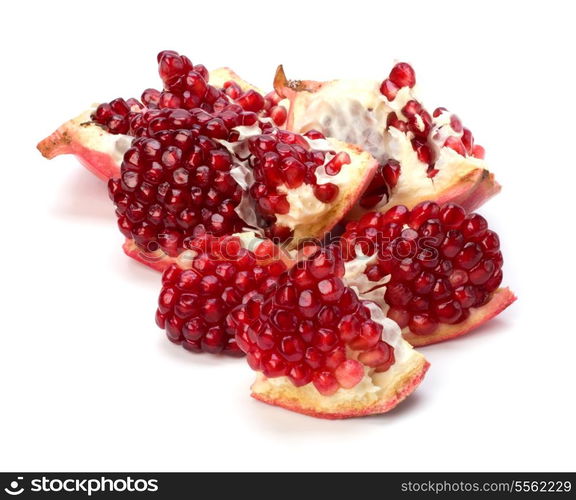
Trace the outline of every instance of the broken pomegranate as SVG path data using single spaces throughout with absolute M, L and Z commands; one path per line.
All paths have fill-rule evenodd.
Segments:
M 367 265 L 365 274 L 369 281 L 384 283 L 371 292 L 379 297 L 378 302 L 389 317 L 399 324 L 406 339 L 413 345 L 425 345 L 462 335 L 497 315 L 516 299 L 508 288 L 501 288 L 503 259 L 497 234 L 489 229 L 486 219 L 477 213 L 468 213 L 459 205 L 448 203 L 441 206 L 434 202 L 426 201 L 417 205 L 411 210 L 401 205 L 390 208 L 385 212 L 368 212 L 358 221 L 348 222 L 341 244 L 346 260 L 363 259 Z
M 316 252 L 281 275 L 273 287 L 265 292 L 248 297 L 229 315 L 229 324 L 236 326 L 236 343 L 247 355 L 247 362 L 259 374 L 252 388 L 252 396 L 267 403 L 317 417 L 333 419 L 387 412 L 411 393 L 421 381 L 428 367 L 426 360 L 402 339 L 399 327 L 384 315 L 376 304 L 363 298 L 351 284 L 338 248 L 329 246 Z
M 224 119 L 227 115 L 225 107 L 233 96 L 237 98 L 245 94 L 252 95 L 261 93 L 258 89 L 242 79 L 230 68 L 219 68 L 207 73 L 203 65 L 191 66 L 195 79 L 189 90 L 182 89 L 175 93 L 175 86 L 173 82 L 167 81 L 173 92 L 147 89 L 142 93 L 140 100 L 117 98 L 110 102 L 97 105 L 63 124 L 52 134 L 40 142 L 37 146 L 42 155 L 48 159 L 65 154 L 75 155 L 83 166 L 103 180 L 119 177 L 122 158 L 133 137 L 142 135 L 145 125 L 154 118 L 160 108 L 173 108 L 176 103 L 189 110 L 197 104 L 213 111 L 215 107 L 221 111 Z M 273 92 L 263 98 L 264 106 L 258 116 L 265 117 L 271 116 L 272 107 L 277 107 L 281 99 Z M 176 59 L 174 51 L 164 51 L 159 54 L 159 70 L 161 77 L 170 79 L 165 67 L 167 63 Z M 197 97 L 198 87 L 203 86 L 202 78 L 206 85 L 206 92 L 201 98 Z M 244 119 L 254 124 L 255 113 L 246 111 Z M 179 56 L 183 65 L 191 65 L 187 57 Z M 280 126 L 286 123 L 276 119 L 275 125 Z M 285 114 L 287 109 L 280 105 Z
M 208 83 L 209 76 L 204 66 L 192 64 L 188 58 L 170 50 L 158 54 L 159 71 L 164 87 L 162 91 L 146 89 L 139 100 L 118 98 L 98 106 L 91 114 L 92 124 L 73 122 L 84 135 L 88 134 L 98 145 L 80 147 L 84 161 L 99 148 L 105 152 L 104 143 L 113 144 L 115 151 L 125 150 L 119 173 L 115 167 L 117 157 L 110 155 L 107 162 L 98 155 L 99 164 L 87 165 L 101 177 L 113 176 L 109 183 L 109 193 L 115 204 L 120 229 L 127 238 L 125 253 L 160 270 L 183 250 L 185 240 L 206 233 L 218 235 L 235 233 L 246 226 L 263 229 L 269 236 L 281 241 L 290 238 L 295 246 L 301 239 L 319 238 L 342 218 L 369 183 L 377 165 L 372 157 L 358 148 L 311 133 L 306 137 L 276 128 L 287 118 L 275 91 L 265 96 L 236 78 L 225 81 L 220 89 Z M 40 149 L 46 154 L 47 144 L 55 144 L 71 134 L 71 124 L 41 143 Z M 219 76 L 234 76 L 230 71 L 220 70 Z
M 379 170 L 351 215 L 357 217 L 367 210 L 384 210 L 390 206 L 403 204 L 411 208 L 423 200 L 434 200 L 440 203 L 455 202 L 470 210 L 474 209 L 499 191 L 500 187 L 486 168 L 483 147 L 475 145 L 471 131 L 463 127 L 459 117 L 440 107 L 433 112 L 428 111 L 417 97 L 415 72 L 408 63 L 397 63 L 383 82 L 367 80 L 337 80 L 326 82 L 302 81 L 288 81 L 280 65 L 275 78 L 275 88 L 278 94 L 290 101 L 287 129 L 302 133 L 314 128 L 327 136 L 358 145 L 375 156 L 380 163 Z
M 189 351 L 198 352 L 220 353 L 235 356 L 243 355 L 236 343 L 234 329 L 226 323 L 230 311 L 252 294 L 266 292 L 273 287 L 279 276 L 291 263 L 291 259 L 270 241 L 259 238 L 253 233 L 246 232 L 238 235 L 219 237 L 207 235 L 189 242 L 187 251 L 183 253 L 164 271 L 156 321 L 159 327 L 165 330 L 169 340 L 182 346 Z

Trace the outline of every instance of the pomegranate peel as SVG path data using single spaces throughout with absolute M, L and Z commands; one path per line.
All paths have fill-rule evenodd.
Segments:
M 275 379 L 270 379 L 259 373 L 251 389 L 251 396 L 262 402 L 314 417 L 328 419 L 341 419 L 365 416 L 384 413 L 394 408 L 413 392 L 418 387 L 425 375 L 430 365 L 421 354 L 414 351 L 412 356 L 400 365 L 395 365 L 386 372 L 374 374 L 372 378 L 373 387 L 377 390 L 360 395 L 355 393 L 355 389 L 342 389 L 335 396 L 321 396 L 310 384 L 299 388 L 285 381 L 279 382 Z
M 41 141 L 36 147 L 46 159 L 52 159 L 59 155 L 70 154 L 76 156 L 82 165 L 99 178 L 106 181 L 110 178 L 119 176 L 123 153 L 129 148 L 131 138 L 121 135 L 115 135 L 111 134 L 92 122 L 90 116 L 94 109 L 90 109 L 63 124 L 53 133 Z
M 209 80 L 211 84 L 218 88 L 223 88 L 225 83 L 230 81 L 234 82 L 244 91 L 251 90 L 255 90 L 262 94 L 264 93 L 255 86 L 244 80 L 234 71 L 228 67 L 222 67 L 209 71 Z
M 147 252 L 140 249 L 132 238 L 126 238 L 122 248 L 125 254 L 129 257 L 157 271 L 161 272 L 178 260 L 174 257 L 170 257 L 160 249 L 158 249 L 154 252 Z
M 408 328 L 403 328 L 403 337 L 412 345 L 416 347 L 429 345 L 462 336 L 485 323 L 499 314 L 518 299 L 510 289 L 506 287 L 497 289 L 488 303 L 478 308 L 471 309 L 470 316 L 462 323 L 451 325 L 442 325 L 434 334 L 423 336 L 412 333 Z

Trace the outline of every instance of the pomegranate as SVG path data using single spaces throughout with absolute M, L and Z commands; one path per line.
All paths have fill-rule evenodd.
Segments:
M 43 156 L 49 159 L 65 154 L 71 154 L 77 157 L 81 164 L 98 177 L 106 181 L 111 178 L 119 176 L 121 163 L 124 152 L 128 149 L 132 136 L 110 131 L 99 126 L 109 122 L 104 113 L 100 113 L 100 120 L 94 120 L 98 105 L 94 105 L 91 109 L 85 111 L 62 125 L 53 133 L 40 142 L 37 147 Z M 257 88 L 242 79 L 232 70 L 228 68 L 218 68 L 208 73 L 208 79 L 216 89 L 223 89 L 228 99 L 230 92 L 225 87 L 239 89 L 238 96 L 243 92 L 252 91 L 260 92 Z M 160 91 L 153 89 L 148 89 L 143 92 L 141 99 L 142 112 L 149 106 L 154 109 L 158 107 L 160 95 Z M 119 117 L 125 118 L 129 113 L 131 118 L 137 118 L 139 113 L 126 109 L 122 110 L 122 100 L 118 99 L 100 106 L 106 109 L 114 102 L 115 107 L 126 114 Z M 265 97 L 265 104 L 269 109 L 273 102 L 277 105 L 281 99 L 274 92 Z M 268 112 L 265 108 L 260 115 L 268 117 Z M 126 120 L 125 131 L 129 132 L 128 118 Z M 135 101 L 130 99 L 124 102 L 130 101 L 134 105 Z M 284 123 L 274 123 L 279 126 Z
M 389 208 L 386 212 L 368 212 L 358 221 L 349 222 L 340 243 L 346 260 L 365 259 L 367 266 L 365 270 L 372 292 L 387 315 L 402 327 L 404 336 L 413 346 L 425 345 L 462 335 L 492 318 L 512 303 L 516 298 L 508 288 L 501 288 L 503 259 L 497 234 L 488 228 L 488 222 L 478 213 L 467 213 L 460 205 L 448 203 L 441 206 L 434 202 L 426 201 L 417 205 L 411 210 L 402 205 Z M 370 282 L 380 282 L 378 290 Z
M 363 298 L 353 286 L 355 276 L 349 275 L 337 247 L 329 246 L 317 251 L 282 274 L 269 290 L 245 298 L 244 302 L 230 313 L 229 322 L 236 330 L 236 343 L 246 353 L 248 364 L 259 374 L 252 388 L 252 396 L 264 402 L 316 417 L 335 419 L 387 412 L 412 392 L 421 381 L 429 365 L 401 336 L 400 328 L 391 320 L 385 317 L 377 304 Z
M 220 237 L 206 235 L 189 242 L 186 250 L 164 271 L 156 319 L 158 326 L 166 331 L 168 339 L 193 352 L 220 353 L 235 356 L 243 355 L 236 343 L 234 329 L 226 323 L 229 312 L 252 294 L 265 292 L 273 286 L 279 275 L 291 265 L 291 259 L 270 241 L 259 238 L 253 233 L 247 232 L 242 234 Z
M 440 203 L 455 202 L 472 211 L 499 191 L 500 187 L 486 167 L 483 147 L 474 144 L 473 136 L 456 115 L 441 107 L 429 112 L 417 97 L 415 72 L 408 63 L 397 63 L 383 82 L 367 80 L 337 80 L 325 82 L 287 80 L 281 65 L 277 70 L 274 85 L 278 94 L 291 101 L 287 124 L 288 129 L 302 133 L 310 129 L 318 130 L 328 136 L 359 145 L 375 156 L 381 164 L 377 173 L 352 214 L 355 219 L 367 210 L 384 210 L 390 206 L 403 204 L 411 208 L 423 200 L 434 200 Z
M 219 80 L 227 78 L 220 89 L 208 83 L 209 75 L 204 66 L 192 64 L 188 58 L 170 50 L 158 54 L 159 71 L 164 87 L 162 91 L 146 89 L 139 100 L 118 98 L 98 106 L 90 115 L 91 123 L 73 120 L 39 145 L 42 152 L 50 156 L 63 151 L 56 145 L 65 143 L 73 151 L 78 151 L 89 168 L 101 177 L 112 176 L 109 185 L 110 196 L 115 204 L 120 230 L 128 238 L 124 247 L 127 254 L 160 270 L 184 249 L 184 241 L 204 233 L 220 235 L 233 233 L 248 225 L 266 230 L 269 236 L 279 240 L 292 239 L 295 246 L 301 239 L 320 237 L 342 218 L 369 183 L 377 166 L 373 157 L 357 148 L 309 131 L 308 138 L 276 128 L 286 120 L 287 113 L 276 92 L 264 96 L 228 70 L 219 70 L 216 75 Z M 115 152 L 125 152 L 119 171 L 115 166 L 119 155 L 95 154 L 106 150 L 105 145 L 113 145 Z M 96 144 L 76 143 L 70 137 L 75 126 L 78 138 L 90 137 Z

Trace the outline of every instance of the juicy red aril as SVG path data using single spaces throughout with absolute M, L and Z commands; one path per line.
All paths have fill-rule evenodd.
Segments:
M 395 98 L 400 87 L 389 79 L 385 79 L 382 83 L 380 87 L 380 91 L 389 101 L 393 101 Z
M 128 207 L 124 215 L 122 205 L 116 203 L 121 229 L 136 241 L 137 245 L 144 251 L 150 250 L 151 245 L 157 244 L 169 255 L 176 256 L 183 248 L 183 240 L 193 235 L 196 227 L 202 225 L 206 232 L 218 235 L 234 233 L 242 228 L 242 222 L 234 211 L 228 208 L 237 206 L 242 196 L 242 190 L 230 176 L 229 170 L 232 165 L 230 153 L 223 147 L 212 149 L 204 153 L 198 146 L 202 144 L 203 136 L 191 137 L 181 148 L 170 145 L 176 133 L 170 132 L 160 141 L 148 138 L 137 139 L 126 153 L 121 168 L 121 179 L 112 179 L 108 185 L 115 201 L 120 200 Z M 135 211 L 142 215 L 134 218 Z M 212 165 L 213 170 L 204 165 Z
M 334 201 L 338 195 L 340 189 L 335 184 L 331 183 L 325 183 L 327 184 L 316 185 L 313 190 L 315 195 L 317 199 L 325 203 L 330 203 Z
M 399 87 L 413 87 L 416 82 L 415 73 L 412 67 L 408 63 L 400 62 L 395 65 L 392 69 L 390 73 L 389 78 L 393 83 Z
M 372 208 L 385 199 L 387 200 L 392 190 L 396 185 L 400 176 L 401 170 L 401 166 L 398 161 L 391 159 L 384 164 L 380 164 L 376 173 L 369 186 L 360 200 L 359 203 L 363 208 L 368 209 Z
M 220 353 L 236 356 L 243 354 L 236 341 L 234 327 L 228 318 L 228 314 L 241 303 L 244 296 L 249 293 L 257 294 L 268 290 L 277 279 L 278 273 L 272 270 L 272 266 L 285 265 L 278 261 L 258 261 L 255 254 L 240 248 L 240 240 L 234 237 L 220 237 L 207 236 L 190 242 L 191 247 L 199 252 L 192 262 L 192 269 L 185 269 L 174 263 L 164 271 L 156 321 L 160 327 L 165 329 L 170 340 L 193 352 L 203 352 Z M 238 283 L 239 276 L 245 284 L 239 290 Z M 291 356 L 295 356 L 296 345 L 292 347 Z
M 269 110 L 269 114 L 272 119 L 277 126 L 281 126 L 285 124 L 288 114 L 286 108 L 283 106 L 275 106 Z
M 317 252 L 284 274 L 274 288 L 264 295 L 256 311 L 250 311 L 250 300 L 239 306 L 230 315 L 230 323 L 236 326 L 238 345 L 247 353 L 250 364 L 268 377 L 288 376 L 297 387 L 311 382 L 321 395 L 332 395 L 340 388 L 348 389 L 356 386 L 364 376 L 364 365 L 379 371 L 386 371 L 394 361 L 394 349 L 382 340 L 382 326 L 371 319 L 371 314 L 367 302 L 361 301 L 353 290 L 345 286 L 340 277 L 344 272 L 344 266 L 335 247 L 328 247 Z M 358 351 L 358 360 L 348 358 L 347 350 Z M 279 317 L 290 323 L 290 330 L 284 330 Z M 270 359 L 282 360 L 272 366 L 265 361 Z
M 424 201 L 410 210 L 403 206 L 392 207 L 385 213 L 367 213 L 357 222 L 349 222 L 342 238 L 342 247 L 347 260 L 354 258 L 356 252 L 348 250 L 358 245 L 366 255 L 378 254 L 377 262 L 366 269 L 365 273 L 369 280 L 377 281 L 389 275 L 389 280 L 384 287 L 383 298 L 389 306 L 388 316 L 404 328 L 408 328 L 416 335 L 432 335 L 441 323 L 452 324 L 467 320 L 471 308 L 484 305 L 502 282 L 502 257 L 498 235 L 489 229 L 486 219 L 475 213 L 467 214 L 463 208 L 453 203 L 440 206 L 434 202 Z M 400 225 L 396 230 L 391 232 L 391 225 Z
M 260 94 L 254 90 L 250 89 L 237 98 L 236 101 L 245 111 L 255 112 L 256 113 L 262 110 L 264 106 L 264 97 Z
M 446 139 L 444 146 L 449 148 L 455 151 L 461 155 L 464 156 L 467 154 L 465 146 L 459 138 L 452 136 L 451 136 Z

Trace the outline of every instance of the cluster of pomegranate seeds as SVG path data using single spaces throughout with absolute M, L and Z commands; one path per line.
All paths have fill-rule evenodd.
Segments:
M 166 50 L 158 54 L 158 69 L 165 90 L 147 89 L 142 93 L 141 102 L 135 99 L 126 100 L 119 98 L 107 103 L 100 104 L 92 115 L 92 119 L 113 134 L 126 134 L 136 137 L 146 136 L 148 123 L 156 117 L 158 112 L 167 108 L 188 110 L 201 109 L 214 115 L 214 119 L 221 119 L 229 128 L 239 125 L 253 125 L 259 117 L 270 117 L 276 126 L 284 125 L 288 116 L 286 108 L 278 105 L 281 97 L 273 91 L 265 97 L 254 90 L 243 91 L 237 83 L 232 81 L 226 82 L 221 90 L 209 84 L 209 72 L 203 64 L 193 65 L 189 58 L 174 51 Z
M 116 204 L 121 231 L 145 251 L 157 245 L 170 255 L 174 255 L 181 250 L 185 238 L 206 232 L 218 235 L 229 234 L 242 228 L 234 209 L 242 198 L 241 190 L 229 173 L 232 164 L 247 160 L 254 171 L 255 183 L 251 186 L 250 193 L 271 237 L 283 241 L 293 234 L 289 228 L 275 225 L 276 214 L 287 214 L 290 208 L 285 189 L 295 189 L 304 183 L 312 186 L 315 197 L 326 204 L 335 201 L 340 189 L 331 182 L 318 183 L 314 171 L 325 162 L 326 151 L 314 151 L 304 137 L 277 128 L 287 121 L 287 109 L 280 105 L 281 98 L 274 90 L 265 96 L 252 89 L 244 90 L 234 81 L 225 82 L 221 90 L 208 84 L 209 73 L 203 65 L 193 65 L 190 59 L 173 51 L 163 51 L 158 54 L 159 73 L 165 90 L 145 89 L 140 100 L 120 98 L 100 105 L 91 117 L 110 132 L 128 134 L 136 138 L 132 147 L 126 154 L 121 169 L 121 178 L 109 182 L 110 195 Z M 233 157 L 219 141 L 234 143 L 241 139 L 236 126 L 258 126 L 261 133 L 249 139 L 249 158 Z M 324 166 L 328 175 L 335 175 L 351 160 L 346 153 L 340 153 Z M 310 140 L 324 138 L 322 134 L 311 130 L 307 135 Z
M 405 87 L 414 87 L 416 83 L 416 79 L 414 70 L 408 63 L 400 62 L 395 65 L 390 72 L 388 78 L 383 81 L 380 87 L 380 92 L 390 101 L 394 100 L 400 88 Z
M 326 247 L 293 267 L 279 278 L 273 290 L 264 295 L 253 295 L 230 314 L 230 323 L 236 325 L 237 332 L 236 339 L 239 346 L 247 355 L 248 362 L 252 368 L 268 377 L 287 376 L 297 388 L 311 382 L 320 393 L 327 396 L 333 394 L 340 388 L 348 389 L 357 385 L 365 375 L 365 366 L 378 372 L 385 371 L 394 363 L 394 349 L 381 339 L 383 326 L 371 319 L 371 314 L 366 301 L 360 300 L 354 290 L 346 286 L 342 280 L 344 273 L 344 266 L 337 247 Z
M 448 113 L 445 108 L 437 108 L 432 115 L 425 109 L 419 101 L 411 99 L 403 106 L 400 115 L 392 111 L 387 118 L 387 128 L 393 127 L 405 133 L 411 133 L 411 139 L 412 147 L 416 153 L 419 160 L 427 165 L 428 176 L 433 177 L 438 171 L 433 167 L 437 159 L 435 153 L 434 143 L 441 139 L 442 143 L 436 146 L 441 147 L 448 147 L 465 157 L 470 156 L 478 158 L 484 158 L 484 149 L 480 146 L 474 146 L 474 139 L 469 129 L 463 128 L 459 119 L 455 114 L 450 115 L 451 136 L 445 137 L 435 127 L 434 118 L 438 118 L 443 113 Z M 403 87 L 413 88 L 416 83 L 415 71 L 408 63 L 400 62 L 395 65 L 390 72 L 389 77 L 383 81 L 380 87 L 380 91 L 390 102 L 395 100 L 399 90 Z
M 131 125 L 133 121 L 136 117 L 141 115 L 145 108 L 141 102 L 132 98 L 125 100 L 122 98 L 117 98 L 108 103 L 103 103 L 99 105 L 92 115 L 92 119 L 97 123 L 105 127 L 111 134 L 126 134 L 135 135 L 134 130 Z
M 296 189 L 305 184 L 312 186 L 314 196 L 319 200 L 325 203 L 332 203 L 339 194 L 339 187 L 329 182 L 319 184 L 316 174 L 316 169 L 325 163 L 327 151 L 313 150 L 305 137 L 294 133 L 274 128 L 272 132 L 250 137 L 248 142 L 251 155 L 250 163 L 254 171 L 255 182 L 250 189 L 250 194 L 256 201 L 258 210 L 269 223 L 274 224 L 277 214 L 287 214 L 291 208 L 286 195 L 286 189 Z M 344 165 L 348 164 L 352 161 L 347 153 L 343 152 L 336 154 L 330 151 L 333 156 L 325 165 L 326 174 L 330 176 L 338 175 Z M 304 135 L 311 140 L 325 138 L 318 131 L 312 131 Z
M 191 242 L 189 246 L 198 253 L 186 269 L 174 263 L 164 272 L 156 319 L 158 326 L 166 331 L 167 336 L 172 342 L 180 344 L 188 350 L 195 352 L 221 353 L 236 356 L 244 355 L 236 343 L 234 329 L 226 323 L 229 312 L 241 303 L 244 297 L 254 293 L 264 293 L 273 287 L 280 274 L 287 269 L 282 261 L 273 258 L 266 241 L 253 251 L 243 248 L 240 239 L 232 236 L 222 237 L 206 236 Z
M 366 269 L 366 274 L 370 280 L 377 281 L 390 274 L 390 281 L 386 284 L 385 301 L 390 307 L 388 315 L 403 328 L 407 327 L 415 334 L 428 335 L 434 333 L 440 323 L 454 324 L 467 320 L 471 308 L 483 306 L 501 283 L 503 258 L 499 248 L 499 239 L 496 233 L 488 229 L 487 220 L 475 213 L 467 214 L 461 206 L 451 203 L 440 206 L 433 202 L 426 201 L 409 210 L 403 205 L 396 206 L 383 213 L 370 212 L 364 215 L 360 221 L 349 223 L 343 236 L 343 246 L 347 259 L 355 258 L 357 245 L 365 255 L 378 254 L 377 262 Z
M 389 159 L 386 163 L 380 164 L 369 186 L 359 201 L 360 207 L 367 209 L 373 208 L 381 202 L 386 202 L 389 198 L 392 190 L 396 185 L 401 173 L 401 164 L 397 161 L 393 159 Z
M 481 159 L 485 158 L 485 151 L 482 146 L 474 144 L 474 138 L 472 132 L 467 128 L 463 126 L 461 121 L 458 116 L 449 112 L 445 107 L 439 107 L 434 110 L 432 116 L 437 119 L 445 115 L 448 119 L 449 124 L 455 135 L 451 135 L 443 139 L 443 146 L 452 149 L 464 157 L 469 156 Z M 430 138 L 434 141 L 442 140 L 441 134 L 435 134 Z
M 190 129 L 168 130 L 158 130 L 153 138 L 143 137 L 135 139 L 125 154 L 121 167 L 121 178 L 109 180 L 109 195 L 115 204 L 120 231 L 128 238 L 133 238 L 137 246 L 145 251 L 154 251 L 159 247 L 170 256 L 176 256 L 183 250 L 186 239 L 205 233 L 219 235 L 230 234 L 241 230 L 244 225 L 234 210 L 242 198 L 242 190 L 230 174 L 233 158 L 227 149 L 208 135 L 202 135 L 206 124 L 200 125 L 196 123 Z M 172 110 L 166 119 L 176 121 L 193 120 L 193 114 L 183 110 Z

